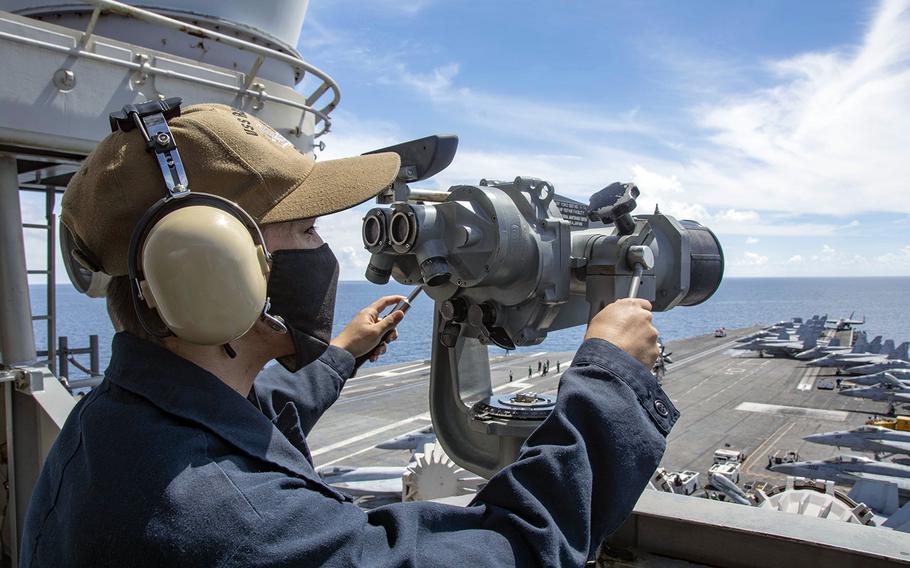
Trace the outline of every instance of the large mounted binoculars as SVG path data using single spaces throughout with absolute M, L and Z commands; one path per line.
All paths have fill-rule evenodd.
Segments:
M 477 185 L 456 185 L 443 192 L 409 187 L 445 169 L 456 155 L 457 136 L 432 136 L 375 151 L 398 153 L 403 161 L 397 181 L 376 200 L 383 206 L 372 208 L 363 219 L 363 244 L 372 255 L 365 277 L 375 284 L 386 284 L 390 278 L 407 285 L 421 285 L 436 304 L 430 380 L 430 409 L 437 437 L 450 457 L 463 467 L 487 478 L 516 458 L 522 442 L 553 407 L 553 398 L 535 394 L 495 395 L 491 385 L 487 346 L 491 344 L 507 349 L 541 343 L 549 331 L 584 325 L 606 305 L 624 296 L 648 299 L 656 312 L 698 304 L 712 296 L 722 280 L 724 261 L 720 243 L 709 229 L 694 221 L 678 220 L 655 211 L 653 215 L 632 215 L 640 191 L 632 184 L 615 183 L 593 194 L 588 205 L 558 195 L 550 182 L 523 176 L 510 181 L 481 180 Z

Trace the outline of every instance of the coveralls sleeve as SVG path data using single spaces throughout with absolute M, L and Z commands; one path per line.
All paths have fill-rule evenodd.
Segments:
M 304 435 L 308 435 L 321 416 L 338 398 L 345 383 L 354 373 L 354 358 L 349 352 L 338 347 L 331 346 L 315 361 L 292 374 L 279 364 L 272 364 L 262 370 L 257 376 L 250 396 L 268 418 L 274 419 L 288 402 L 296 405 L 300 421 L 300 426 Z
M 665 450 L 665 437 L 679 415 L 650 372 L 627 354 L 606 341 L 586 340 L 562 378 L 555 410 L 527 440 L 517 461 L 496 474 L 466 508 L 430 502 L 393 504 L 368 511 L 304 488 L 284 486 L 283 496 L 271 497 L 273 506 L 232 559 L 239 565 L 403 566 L 582 566 L 606 535 L 615 530 L 630 513 Z

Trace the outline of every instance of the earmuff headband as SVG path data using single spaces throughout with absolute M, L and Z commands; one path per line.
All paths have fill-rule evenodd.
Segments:
M 154 152 L 168 193 L 144 213 L 132 232 L 128 250 L 128 271 L 135 313 L 142 327 L 150 335 L 161 338 L 174 334 L 167 328 L 163 330 L 153 329 L 143 316 L 142 304 L 144 300 L 141 285 L 145 277 L 142 270 L 140 258 L 147 235 L 159 220 L 178 209 L 192 205 L 203 205 L 221 209 L 239 220 L 248 228 L 256 244 L 262 247 L 267 265 L 271 266 L 271 257 L 260 229 L 253 217 L 237 204 L 217 195 L 191 192 L 185 171 L 173 136 L 167 124 L 167 119 L 179 116 L 182 99 L 175 97 L 161 101 L 152 101 L 136 105 L 127 105 L 118 113 L 111 114 L 109 118 L 112 130 L 127 132 L 137 128 L 145 140 L 147 151 Z M 280 319 L 267 313 L 270 304 L 267 297 L 261 315 L 272 328 L 280 332 L 287 332 L 286 326 Z

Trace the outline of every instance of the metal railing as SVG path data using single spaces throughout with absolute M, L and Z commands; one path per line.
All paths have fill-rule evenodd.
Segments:
M 95 7 L 88 25 L 75 47 L 68 47 L 0 31 L 0 38 L 63 53 L 73 57 L 79 57 L 125 67 L 138 72 L 182 80 L 228 91 L 236 95 L 250 97 L 261 102 L 273 102 L 311 113 L 315 116 L 317 125 L 321 122 L 322 128 L 313 135 L 316 139 L 331 130 L 331 120 L 328 115 L 340 103 L 340 90 L 336 81 L 323 71 L 307 63 L 301 58 L 149 11 L 112 0 L 82 0 Z M 88 51 L 98 19 L 105 10 L 137 19 L 190 35 L 196 38 L 211 39 L 258 56 L 245 76 L 245 80 L 242 86 L 233 85 L 152 66 L 147 60 L 127 61 Z M 321 83 L 305 99 L 304 103 L 266 93 L 261 83 L 255 82 L 256 75 L 267 58 L 290 65 L 300 83 L 308 72 L 318 78 Z M 331 101 L 320 109 L 313 107 L 329 90 L 333 91 Z

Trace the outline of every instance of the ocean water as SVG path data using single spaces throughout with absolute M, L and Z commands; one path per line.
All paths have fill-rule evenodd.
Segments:
M 880 334 L 899 342 L 910 338 L 910 278 L 728 278 L 708 301 L 698 306 L 677 308 L 668 312 L 655 314 L 655 324 L 666 341 L 710 333 L 718 327 L 734 328 L 771 323 L 792 317 L 827 313 L 831 319 L 855 314 L 855 318 L 866 317 L 865 328 L 871 337 Z M 104 300 L 82 296 L 68 284 L 56 286 L 58 319 L 58 334 L 68 336 L 70 347 L 87 347 L 89 334 L 98 334 L 100 338 L 102 368 L 107 365 L 113 331 L 107 316 Z M 428 296 L 418 296 L 399 328 L 399 338 L 377 364 L 429 359 L 433 304 Z M 340 282 L 335 313 L 335 334 L 358 311 L 382 295 L 408 293 L 409 288 L 395 283 L 379 286 L 366 282 Z M 551 333 L 541 346 L 520 347 L 517 351 L 573 351 L 580 343 L 584 333 L 583 326 Z M 47 288 L 42 285 L 34 285 L 30 287 L 34 314 L 45 314 Z M 45 322 L 35 322 L 35 336 L 40 349 L 45 348 Z M 491 355 L 501 355 L 504 351 L 491 347 Z

